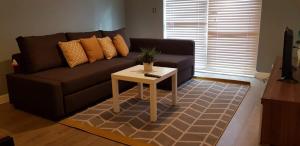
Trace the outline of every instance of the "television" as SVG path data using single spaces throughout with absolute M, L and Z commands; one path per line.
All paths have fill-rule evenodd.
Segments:
M 282 70 L 281 79 L 279 80 L 284 81 L 293 82 L 297 82 L 293 77 L 293 67 L 292 63 L 293 59 L 292 55 L 293 53 L 293 45 L 294 41 L 293 30 L 287 27 L 285 30 L 284 35 L 284 44 L 283 51 L 282 66 Z

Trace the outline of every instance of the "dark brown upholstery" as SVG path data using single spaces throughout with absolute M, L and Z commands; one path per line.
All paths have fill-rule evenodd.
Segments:
M 132 38 L 130 39 L 131 45 L 131 51 L 140 52 L 140 49 L 143 48 L 155 48 L 162 53 L 167 54 L 189 55 L 190 55 L 194 56 L 195 50 L 194 51 L 195 45 L 194 41 L 188 40 L 184 40 L 166 39 L 150 39 L 136 38 Z
M 179 70 L 177 71 L 182 71 L 187 68 L 192 68 L 194 64 L 193 56 L 189 55 L 173 55 L 165 54 L 161 54 L 157 56 L 154 62 L 155 67 L 156 66 L 169 67 L 177 68 Z
M 135 61 L 127 59 L 121 58 L 115 58 L 111 60 L 100 60 L 90 64 L 85 64 L 78 66 L 74 68 L 64 67 L 57 68 L 33 74 L 34 77 L 45 79 L 58 81 L 61 83 L 62 87 L 63 95 L 67 95 L 78 91 L 97 84 L 105 81 L 109 81 L 111 78 L 111 73 L 130 67 L 135 65 Z
M 67 95 L 64 97 L 65 101 L 65 109 L 67 113 L 71 113 L 81 109 L 80 108 L 86 107 L 92 103 L 94 103 L 97 101 L 102 100 L 98 97 L 107 97 L 111 95 L 111 82 L 109 81 L 105 81 L 107 82 L 102 82 L 100 83 L 85 89 L 69 95 Z M 103 98 L 102 101 L 106 99 L 107 98 Z
M 191 55 L 180 55 L 160 54 L 155 57 L 154 65 L 156 66 L 167 67 L 171 67 L 179 69 L 177 70 L 180 71 L 184 70 L 187 68 L 193 68 L 194 63 L 193 56 Z M 130 52 L 126 58 L 134 60 L 138 60 L 138 58 L 140 54 L 140 52 Z
M 25 67 L 26 65 L 26 72 L 29 73 L 37 72 L 43 70 L 56 67 L 61 66 L 65 63 L 62 53 L 59 48 L 58 46 L 58 42 L 61 41 L 66 41 L 66 39 L 65 34 L 61 33 L 56 34 L 41 36 L 21 37 L 21 36 L 17 38 L 17 40 L 20 50 L 21 51 L 24 64 Z
M 178 84 L 177 84 L 178 86 L 185 82 L 189 80 L 193 77 L 194 73 L 194 69 L 192 68 L 188 68 L 183 71 L 179 71 L 177 74 L 178 82 L 177 80 Z M 171 90 L 171 82 L 172 84 L 171 78 L 169 78 L 159 83 L 157 86 L 159 89 Z
M 122 37 L 123 37 L 125 41 L 129 48 L 131 44 L 130 45 L 130 41 L 125 31 L 127 30 L 124 28 L 122 28 L 117 30 L 111 31 L 102 31 L 102 34 L 104 37 L 109 36 L 111 38 L 112 38 L 118 34 L 122 35 Z
M 136 61 L 140 54 L 140 48 L 148 48 L 153 47 L 162 52 L 155 60 L 155 65 L 178 68 L 178 85 L 179 85 L 192 78 L 194 71 L 194 41 L 178 40 L 142 39 L 131 39 L 131 51 L 127 57 L 117 57 L 110 60 L 100 60 L 93 63 L 82 64 L 72 69 L 65 66 L 57 49 L 57 41 L 66 41 L 65 35 L 57 34 L 55 35 L 36 37 L 27 37 L 25 42 L 23 37 L 18 39 L 18 43 L 24 48 L 21 54 L 12 56 L 20 63 L 22 69 L 16 71 L 19 73 L 7 74 L 7 82 L 9 91 L 10 101 L 15 107 L 34 114 L 53 120 L 58 120 L 88 106 L 104 100 L 111 96 L 111 73 L 136 65 Z M 89 32 L 85 33 L 68 33 L 69 39 L 75 39 L 92 36 L 95 32 Z M 124 91 L 136 84 L 121 81 L 119 85 L 120 91 Z M 171 89 L 171 80 L 168 79 L 158 84 L 158 88 Z M 101 32 L 108 37 L 118 33 L 122 34 L 120 30 L 108 32 Z M 37 61 L 41 61 L 41 64 L 36 63 L 33 67 L 28 65 L 28 58 Z M 28 70 L 34 72 L 25 74 L 22 70 Z M 46 44 L 37 43 L 38 40 Z M 55 48 L 49 52 L 48 48 Z M 36 48 L 46 47 L 40 50 Z M 62 36 L 61 40 L 57 39 Z M 41 55 L 37 57 L 34 55 Z M 45 49 L 48 51 L 43 51 Z
M 10 102 L 14 104 L 15 107 L 31 113 L 33 113 L 49 119 L 56 120 L 64 116 L 65 115 L 64 108 L 64 101 L 62 93 L 61 88 L 60 82 L 54 80 L 50 80 L 37 78 L 31 75 L 17 74 L 8 74 L 7 77 L 7 83 L 9 92 Z
M 83 38 L 89 38 L 93 36 L 94 35 L 98 38 L 102 37 L 102 34 L 100 30 L 99 31 L 85 32 L 74 32 L 66 33 L 67 39 L 70 40 L 77 40 Z
M 65 112 L 68 113 L 73 113 L 77 111 L 96 103 L 99 102 L 106 100 L 107 98 L 112 96 L 111 81 L 109 80 L 110 81 L 102 82 L 100 83 L 85 89 L 69 95 L 67 95 L 64 97 L 65 103 Z M 134 83 L 121 81 L 120 80 L 119 85 L 120 92 L 122 92 L 129 89 L 135 85 L 137 85 Z
M 132 52 L 129 52 L 128 56 L 124 57 L 124 58 L 128 59 L 132 59 L 133 60 L 138 61 L 138 57 L 140 56 L 140 52 L 136 52 L 130 51 Z
M 182 84 L 183 82 L 188 80 L 192 78 L 194 74 L 194 63 L 195 45 L 194 41 L 188 40 L 163 39 L 152 39 L 136 38 L 132 38 L 131 40 L 130 38 L 131 44 L 131 51 L 137 52 L 141 52 L 140 48 L 156 48 L 156 50 L 160 51 L 162 54 L 156 57 L 155 61 L 155 65 L 167 67 L 174 67 L 178 68 L 178 85 Z M 171 88 L 171 79 L 168 79 L 158 84 L 158 88 L 170 90 Z M 135 56 L 135 54 L 132 55 Z

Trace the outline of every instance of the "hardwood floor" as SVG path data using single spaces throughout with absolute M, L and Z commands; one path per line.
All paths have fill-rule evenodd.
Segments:
M 16 146 L 40 146 L 44 145 L 48 146 L 59 146 L 63 145 L 70 146 L 91 146 L 95 145 L 119 146 L 124 145 L 119 143 L 100 137 L 72 128 L 46 120 L 42 118 L 14 109 L 14 107 L 7 103 L 3 104 L 0 104 L 0 132 L 13 136 Z M 250 81 L 251 83 L 251 87 L 248 93 L 220 140 L 217 146 L 259 146 L 259 139 L 261 115 L 261 111 L 260 98 L 265 86 L 262 81 L 252 78 L 235 77 L 230 79 Z
M 258 101 L 251 113 L 248 119 L 248 120 L 244 126 L 245 127 L 240 134 L 240 135 L 236 141 L 236 145 L 239 146 L 258 146 L 260 141 L 260 129 L 262 105 L 261 105 L 260 101 Z
M 7 103 L 9 100 L 7 96 L 9 95 L 6 94 L 4 95 L 0 95 L 0 104 Z
M 75 129 L 59 124 L 37 117 L 15 109 L 9 104 L 5 102 L 5 104 L 0 105 L 0 118 L 1 116 L 0 125 L 0 131 L 9 135 L 13 136 L 16 146 L 43 146 L 41 145 L 58 146 L 64 145 L 69 146 L 91 146 L 96 145 L 94 146 L 105 145 L 118 146 L 123 145 L 100 137 L 95 136 L 79 130 Z
M 226 129 L 217 146 L 259 146 L 260 140 L 260 132 L 261 116 L 262 110 L 260 102 L 265 86 L 264 82 L 256 79 L 248 78 L 241 78 L 238 80 L 243 80 L 247 81 L 247 80 L 251 82 L 251 87 L 236 113 Z

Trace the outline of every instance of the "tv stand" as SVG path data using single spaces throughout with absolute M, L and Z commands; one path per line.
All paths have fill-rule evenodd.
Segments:
M 261 144 L 267 144 L 279 146 L 300 146 L 300 84 L 294 84 L 288 83 L 292 80 L 286 81 L 277 81 L 281 76 L 281 70 L 280 68 L 282 63 L 281 61 L 282 59 L 278 57 L 275 63 L 268 82 L 263 96 L 261 102 L 263 106 L 262 120 L 261 133 Z M 299 69 L 294 72 L 294 78 L 300 82 L 300 73 Z
M 280 81 L 293 84 L 299 83 L 298 80 L 296 80 L 293 76 L 296 71 L 297 73 L 297 68 L 293 66 L 292 67 L 292 74 L 290 76 L 286 77 L 282 77 L 279 79 L 277 80 Z M 279 69 L 282 71 L 282 68 Z

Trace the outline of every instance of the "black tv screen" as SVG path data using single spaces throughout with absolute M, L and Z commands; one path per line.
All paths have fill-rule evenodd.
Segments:
M 293 70 L 292 61 L 293 43 L 294 39 L 293 34 L 293 30 L 286 28 L 284 35 L 284 44 L 283 53 L 282 70 L 282 74 L 281 76 L 283 80 L 293 80 Z

